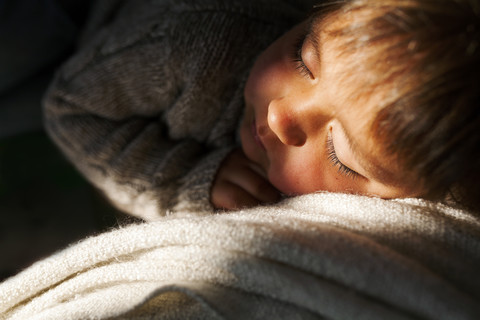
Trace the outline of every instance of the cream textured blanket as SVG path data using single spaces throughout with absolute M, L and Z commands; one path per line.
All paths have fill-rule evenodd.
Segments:
M 276 205 L 230 213 L 204 216 L 188 215 L 165 218 L 161 221 L 129 226 L 87 239 L 37 263 L 0 285 L 0 318 L 7 319 L 312 319 L 480 319 L 480 219 L 466 212 L 413 199 L 389 201 L 358 196 L 324 193 L 293 198 Z

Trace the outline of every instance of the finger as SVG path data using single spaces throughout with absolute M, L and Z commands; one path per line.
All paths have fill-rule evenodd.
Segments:
M 241 163 L 249 168 L 265 179 L 268 180 L 267 174 L 264 171 L 260 166 L 249 159 L 246 156 L 241 149 L 238 149 L 231 153 L 231 158 L 235 158 L 235 161 Z
M 237 185 L 243 189 L 252 196 L 262 203 L 272 203 L 277 201 L 280 199 L 280 195 L 279 191 L 272 186 L 268 180 L 261 176 L 255 171 L 253 171 L 249 166 L 245 165 L 244 166 L 240 166 L 237 170 L 233 170 L 228 173 L 228 180 L 232 183 Z
M 231 210 L 252 207 L 260 204 L 260 201 L 253 196 L 242 188 L 237 185 L 232 183 L 228 181 L 223 181 L 213 186 L 211 194 L 211 201 L 214 207 L 218 209 L 222 209 Z
M 280 192 L 269 182 L 265 173 L 260 167 L 247 158 L 241 149 L 238 149 L 231 153 L 229 161 L 226 162 L 225 173 L 225 177 L 233 183 L 238 185 L 244 189 L 263 203 L 270 203 L 279 201 L 281 198 Z

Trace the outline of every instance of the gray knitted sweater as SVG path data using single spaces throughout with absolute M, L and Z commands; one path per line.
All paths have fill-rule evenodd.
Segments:
M 203 212 L 213 210 L 209 200 L 210 187 L 221 162 L 236 143 L 236 130 L 243 111 L 243 85 L 256 56 L 276 38 L 303 18 L 309 1 L 245 0 L 149 0 L 114 1 L 100 0 L 94 8 L 90 20 L 80 41 L 78 52 L 60 68 L 44 100 L 45 125 L 49 134 L 80 172 L 98 188 L 119 208 L 128 213 L 150 220 L 181 210 Z

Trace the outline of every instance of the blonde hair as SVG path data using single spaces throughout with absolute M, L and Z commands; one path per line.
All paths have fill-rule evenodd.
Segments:
M 385 151 L 396 156 L 405 170 L 413 174 L 424 187 L 426 198 L 438 200 L 451 196 L 464 206 L 478 210 L 480 206 L 480 155 L 479 151 L 480 109 L 480 93 L 478 89 L 480 82 L 480 6 L 477 0 L 355 0 L 335 1 L 331 0 L 315 6 L 312 17 L 329 25 L 326 32 L 341 45 L 341 56 L 351 56 L 351 73 L 363 74 L 367 72 L 371 75 L 369 85 L 355 94 L 360 95 L 387 89 L 387 96 L 380 105 L 376 106 L 376 116 L 370 127 L 371 132 L 383 146 Z M 348 24 L 342 25 L 331 23 L 340 15 L 349 15 Z

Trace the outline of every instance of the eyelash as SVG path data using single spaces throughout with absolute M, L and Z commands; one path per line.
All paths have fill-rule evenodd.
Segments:
M 335 150 L 332 137 L 330 133 L 329 133 L 327 137 L 327 154 L 328 158 L 334 167 L 338 167 L 338 172 L 343 175 L 347 177 L 352 177 L 350 178 L 354 179 L 360 176 L 358 173 L 346 166 L 339 160 L 335 151 Z
M 313 79 L 314 78 L 312 73 L 305 64 L 302 57 L 302 50 L 304 42 L 305 42 L 306 36 L 307 35 L 303 34 L 295 41 L 293 48 L 292 57 L 292 61 L 296 64 L 296 68 L 302 76 L 311 78 Z

